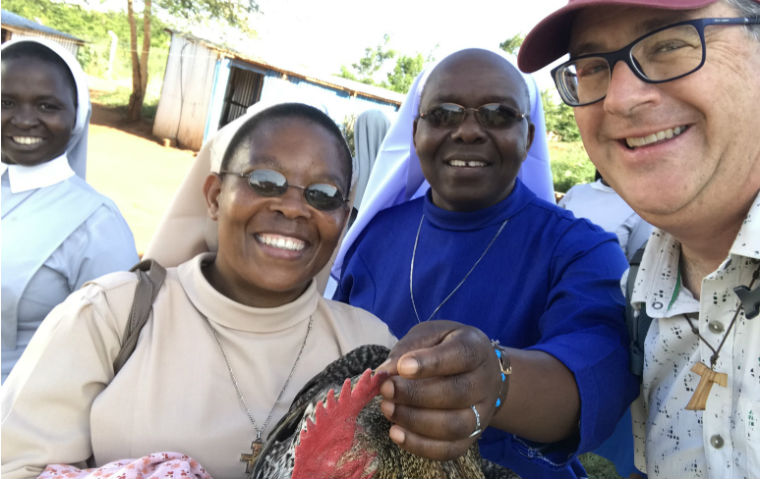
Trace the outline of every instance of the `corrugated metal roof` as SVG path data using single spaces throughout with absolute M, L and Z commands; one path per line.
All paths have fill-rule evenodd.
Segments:
M 278 72 L 288 76 L 301 78 L 307 81 L 331 87 L 338 90 L 344 91 L 351 95 L 359 94 L 365 97 L 378 99 L 391 102 L 400 105 L 403 101 L 406 95 L 380 87 L 340 77 L 315 74 L 298 67 L 291 67 L 273 63 L 265 59 L 238 52 L 190 34 L 169 30 L 173 34 L 195 41 L 227 57 L 258 66 L 263 69 Z
M 9 11 L 3 9 L 0 14 L 3 28 L 31 31 L 39 32 L 64 38 L 74 41 L 80 44 L 84 44 L 85 41 L 74 36 L 46 26 L 40 24 Z

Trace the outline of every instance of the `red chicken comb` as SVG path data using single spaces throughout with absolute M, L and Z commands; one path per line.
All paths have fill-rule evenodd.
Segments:
M 321 400 L 316 405 L 313 421 L 307 417 L 305 429 L 301 433 L 295 451 L 292 479 L 321 477 L 342 478 L 370 478 L 378 466 L 372 464 L 376 455 L 367 451 L 353 451 L 355 435 L 359 426 L 357 422 L 358 415 L 371 400 L 379 394 L 380 385 L 388 377 L 387 373 L 372 374 L 372 370 L 366 369 L 352 388 L 350 378 L 345 380 L 337 399 L 333 388 L 328 391 L 325 401 Z

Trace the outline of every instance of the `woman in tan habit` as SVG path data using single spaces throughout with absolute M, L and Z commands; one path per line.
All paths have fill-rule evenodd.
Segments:
M 91 282 L 51 312 L 2 389 L 2 477 L 36 477 L 50 463 L 83 467 L 89 458 L 97 466 L 127 458 L 136 458 L 161 451 L 174 451 L 192 458 L 189 462 L 220 478 L 244 477 L 255 459 L 257 447 L 288 407 L 301 386 L 330 362 L 359 345 L 372 343 L 390 346 L 396 341 L 382 322 L 363 310 L 322 298 L 314 278 L 327 265 L 340 238 L 350 211 L 349 194 L 353 172 L 351 156 L 338 128 L 326 115 L 310 106 L 284 103 L 251 113 L 223 128 L 204 146 L 146 254 L 169 269 L 133 353 L 116 376 L 112 365 L 118 351 L 137 281 L 134 273 L 114 273 Z

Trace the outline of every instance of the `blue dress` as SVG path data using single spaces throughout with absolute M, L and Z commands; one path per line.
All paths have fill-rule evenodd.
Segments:
M 638 383 L 628 370 L 627 337 L 624 321 L 624 302 L 618 279 L 628 266 L 615 236 L 537 197 L 518 180 L 513 191 L 503 202 L 474 212 L 453 212 L 437 208 L 427 196 L 379 212 L 348 252 L 334 298 L 368 310 L 384 320 L 399 338 L 418 322 L 410 298 L 410 264 L 420 218 L 424 214 L 415 257 L 413 283 L 414 301 L 421 320 L 425 320 L 469 271 L 505 220 L 506 226 L 471 275 L 432 319 L 450 319 L 476 326 L 489 336 L 510 347 L 544 351 L 559 359 L 575 376 L 581 400 L 580 436 L 555 444 L 539 444 L 490 427 L 483 435 L 479 445 L 483 456 L 509 467 L 523 477 L 581 477 L 586 475 L 576 455 L 593 449 L 607 437 L 638 392 Z

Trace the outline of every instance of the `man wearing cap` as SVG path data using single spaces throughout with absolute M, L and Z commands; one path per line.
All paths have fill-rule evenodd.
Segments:
M 527 36 L 517 59 L 522 70 L 534 72 L 568 52 L 571 59 L 551 71 L 563 101 L 575 108 L 575 117 L 590 159 L 615 190 L 647 221 L 657 227 L 648 243 L 629 301 L 653 320 L 646 335 L 642 393 L 633 406 L 637 466 L 653 477 L 760 477 L 760 316 L 756 318 L 760 265 L 760 114 L 760 0 L 574 0 L 539 23 Z

